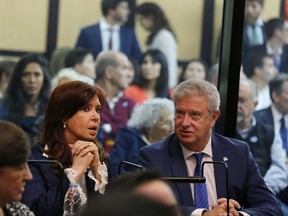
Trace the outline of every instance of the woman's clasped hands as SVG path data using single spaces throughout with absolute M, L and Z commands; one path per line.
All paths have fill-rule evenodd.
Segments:
M 75 180 L 76 180 L 76 183 L 86 171 L 86 170 L 90 168 L 97 179 L 101 181 L 101 176 L 99 179 L 98 172 L 98 168 L 101 163 L 99 155 L 98 148 L 95 143 L 86 141 L 82 141 L 78 140 L 76 143 L 72 144 L 69 145 L 71 149 L 72 155 L 72 167 L 78 174 L 78 175 Z

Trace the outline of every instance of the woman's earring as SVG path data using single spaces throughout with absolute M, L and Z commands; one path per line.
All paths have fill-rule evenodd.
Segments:
M 64 130 L 66 127 L 66 123 L 64 121 L 63 126 Z

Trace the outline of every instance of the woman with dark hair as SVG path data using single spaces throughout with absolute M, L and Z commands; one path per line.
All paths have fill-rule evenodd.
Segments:
M 64 196 L 70 183 L 76 183 L 81 199 L 81 204 L 84 205 L 87 199 L 95 192 L 103 194 L 108 177 L 107 168 L 104 162 L 108 159 L 107 155 L 96 141 L 96 137 L 100 126 L 100 113 L 105 100 L 105 96 L 104 92 L 101 88 L 90 85 L 80 81 L 71 81 L 62 84 L 55 88 L 50 97 L 43 124 L 43 133 L 38 139 L 39 144 L 32 147 L 30 159 L 50 161 L 55 160 L 62 164 L 65 174 L 63 175 L 63 170 L 58 166 L 51 166 L 47 164 L 31 164 L 30 168 L 33 175 L 33 180 L 26 185 L 26 191 L 23 196 L 23 202 L 28 205 L 35 214 L 43 216 L 48 215 L 58 216 L 63 215 L 63 206 Z
M 179 79 L 178 83 L 179 83 L 188 79 L 192 79 L 190 78 L 197 79 L 207 80 L 208 71 L 208 67 L 205 61 L 201 59 L 193 59 L 189 61 L 185 66 L 179 77 Z
M 144 102 L 145 100 L 150 99 L 157 97 L 164 98 L 170 98 L 168 83 L 168 68 L 166 59 L 163 53 L 158 50 L 152 49 L 146 51 L 143 56 L 140 66 L 140 73 L 134 85 L 131 85 L 124 90 L 125 95 L 130 97 L 140 104 Z
M 169 87 L 174 87 L 177 83 L 177 46 L 176 37 L 166 16 L 163 10 L 155 3 L 148 2 L 142 4 L 136 8 L 136 13 L 141 26 L 146 30 L 150 32 L 150 33 L 146 41 L 146 45 L 148 46 L 148 49 L 159 49 L 165 56 L 167 60 L 168 65 L 169 77 Z
M 47 61 L 45 57 L 37 54 L 27 54 L 22 57 L 16 65 L 13 72 L 5 95 L 3 101 L 0 101 L 0 119 L 10 121 L 18 125 L 27 133 L 31 140 L 37 135 L 39 134 L 39 126 L 41 122 L 43 113 L 44 114 L 50 93 L 50 77 L 47 68 Z

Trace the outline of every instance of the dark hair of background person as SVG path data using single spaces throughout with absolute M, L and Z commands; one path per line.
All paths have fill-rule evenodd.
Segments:
M 255 2 L 254 1 L 259 3 L 259 4 L 263 6 L 264 4 L 264 0 L 247 0 L 247 1 L 251 2 Z
M 101 5 L 102 14 L 105 16 L 107 15 L 109 10 L 111 9 L 115 9 L 118 5 L 119 4 L 124 1 L 128 2 L 126 1 L 128 0 L 102 0 Z
M 14 69 L 17 62 L 13 60 L 1 60 L 0 63 L 0 77 L 1 77 L 3 73 L 7 74 L 10 78 L 12 74 Z
M 254 71 L 256 67 L 263 68 L 264 64 L 264 58 L 273 58 L 273 56 L 265 53 L 254 54 L 252 53 L 249 57 L 248 62 L 249 60 L 249 64 L 247 64 L 246 69 L 245 71 L 244 71 L 248 78 L 249 78 L 254 75 Z
M 149 2 L 139 5 L 136 9 L 136 14 L 139 14 L 145 17 L 152 17 L 153 23 L 153 28 L 151 32 L 146 41 L 146 45 L 150 45 L 153 40 L 153 39 L 158 32 L 159 31 L 164 28 L 165 29 L 166 29 L 172 33 L 176 40 L 176 35 L 173 30 L 168 20 L 165 15 L 163 10 L 156 4 L 154 3 Z
M 143 55 L 143 56 L 142 60 L 140 64 L 140 68 L 141 68 L 141 64 L 143 63 L 145 56 L 151 56 L 153 60 L 153 62 L 157 62 L 160 63 L 161 67 L 161 69 L 159 77 L 158 77 L 155 89 L 156 93 L 156 97 L 164 97 L 169 98 L 168 76 L 168 66 L 167 61 L 163 53 L 160 51 L 156 49 L 148 49 Z M 148 82 L 143 76 L 141 70 L 141 69 L 138 77 L 136 81 L 135 79 L 135 84 L 141 87 L 145 88 Z
M 266 22 L 264 28 L 265 26 L 265 32 L 268 39 L 271 39 L 274 33 L 278 28 L 278 30 L 282 30 L 282 29 L 284 25 L 285 20 L 282 18 L 274 18 L 270 19 Z
M 67 53 L 71 51 L 73 49 L 68 47 L 67 47 L 63 47 L 61 48 L 57 48 L 53 50 L 50 60 L 48 64 L 49 64 L 49 71 L 51 75 L 51 77 L 54 77 L 61 69 L 65 68 L 65 61 Z
M 269 81 L 269 85 L 270 97 L 273 102 L 274 102 L 274 100 L 272 96 L 272 95 L 275 91 L 276 94 L 281 94 L 284 89 L 283 90 L 284 83 L 288 81 L 288 74 L 284 73 L 279 73 L 281 74 L 277 74 L 273 79 Z
M 139 78 L 140 70 L 140 66 L 138 61 L 134 57 L 130 57 L 128 58 L 130 62 L 131 63 L 133 68 L 132 68 L 134 71 L 134 78 L 130 84 L 131 86 L 131 84 L 135 84 L 135 81 Z
M 102 216 L 116 216 L 114 215 L 121 216 L 176 216 L 176 213 L 169 207 L 145 197 L 129 193 L 125 193 L 116 191 L 114 191 L 109 194 L 105 194 L 103 197 L 95 196 L 94 199 L 88 202 L 88 205 L 82 216 L 93 216 L 97 215 Z
M 25 110 L 24 108 L 27 101 L 27 95 L 23 89 L 22 80 L 22 75 L 24 70 L 27 65 L 31 63 L 35 63 L 39 64 L 43 72 L 44 82 L 38 98 L 39 104 L 38 109 L 38 113 L 44 113 L 49 97 L 51 88 L 50 83 L 50 75 L 47 68 L 48 64 L 47 60 L 43 55 L 33 54 L 27 54 L 22 56 L 16 65 L 12 74 L 7 90 L 5 98 L 9 112 L 8 116 L 9 120 L 17 124 L 19 124 L 25 114 Z
M 24 131 L 12 122 L 4 121 L 0 120 L 0 137 L 1 141 L 0 148 L 0 168 L 7 166 L 10 166 L 15 167 L 25 163 L 27 159 L 29 152 L 30 146 L 28 137 Z
M 71 160 L 71 152 L 68 144 L 64 136 L 63 122 L 71 117 L 82 108 L 90 102 L 90 100 L 97 96 L 102 106 L 105 102 L 105 94 L 103 90 L 99 87 L 90 85 L 80 81 L 72 81 L 61 84 L 54 89 L 50 97 L 46 111 L 44 120 L 42 128 L 42 134 L 37 139 L 38 142 L 47 144 L 48 148 L 45 152 L 50 158 L 56 160 L 62 164 L 64 168 L 69 167 Z M 101 162 L 105 161 L 108 157 L 102 148 L 100 148 L 98 142 L 94 141 L 99 148 L 99 154 Z
M 89 50 L 82 48 L 75 48 L 68 52 L 65 59 L 65 67 L 72 67 L 72 68 L 76 66 L 76 64 L 82 64 L 85 58 L 88 54 L 92 54 Z
M 201 59 L 191 59 L 191 60 L 187 62 L 184 66 L 182 71 L 179 77 L 179 79 L 178 83 L 179 83 L 185 80 L 184 78 L 184 74 L 187 68 L 190 63 L 198 62 L 202 64 L 206 73 L 206 78 L 207 80 L 208 72 L 208 65 L 205 60 Z

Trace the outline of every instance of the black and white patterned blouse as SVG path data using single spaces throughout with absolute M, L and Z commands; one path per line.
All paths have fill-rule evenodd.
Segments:
M 33 212 L 24 204 L 19 202 L 13 202 L 8 204 L 7 204 L 3 207 L 4 215 L 7 216 L 35 216 Z

